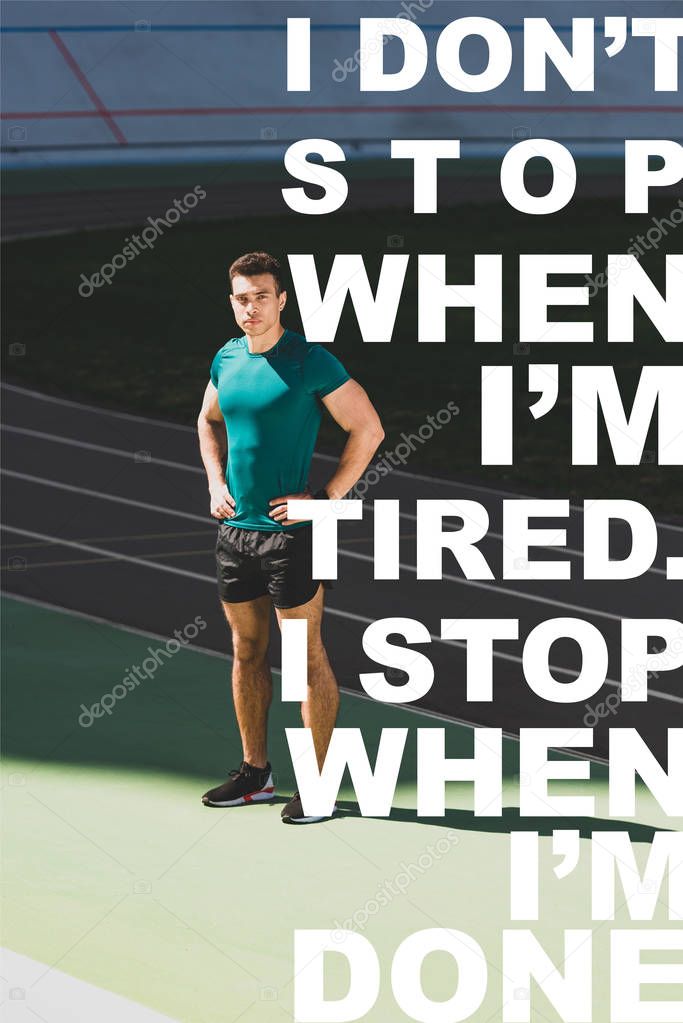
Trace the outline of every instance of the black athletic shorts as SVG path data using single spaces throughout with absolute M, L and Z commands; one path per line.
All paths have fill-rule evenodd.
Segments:
M 269 594 L 275 607 L 283 609 L 294 608 L 306 603 L 315 596 L 321 581 L 312 578 L 312 528 L 310 524 L 283 531 L 264 531 L 241 528 L 222 522 L 219 526 L 216 549 L 218 587 L 221 600 L 228 602 L 244 602 Z

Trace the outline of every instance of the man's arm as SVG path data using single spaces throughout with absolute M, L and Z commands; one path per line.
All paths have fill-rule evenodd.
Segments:
M 334 419 L 349 434 L 337 467 L 324 488 L 332 500 L 342 499 L 356 484 L 365 470 L 385 435 L 379 417 L 366 392 L 355 380 L 348 380 L 321 400 Z M 295 521 L 286 518 L 286 501 L 290 498 L 304 499 L 313 496 L 308 493 L 275 497 L 270 503 L 273 507 L 269 516 L 285 525 Z
M 228 490 L 225 480 L 224 466 L 227 449 L 227 433 L 224 420 L 219 406 L 216 387 L 209 380 L 197 422 L 200 452 L 207 476 L 210 496 L 210 515 L 218 519 L 230 518 L 234 516 L 234 500 Z
M 354 380 L 350 380 L 321 400 L 336 422 L 347 432 L 348 436 L 337 467 L 331 478 L 324 486 L 329 497 L 334 500 L 343 498 L 355 485 L 363 474 L 385 435 L 379 416 L 362 386 Z

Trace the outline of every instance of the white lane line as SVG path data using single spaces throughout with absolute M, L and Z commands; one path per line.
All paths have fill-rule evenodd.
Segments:
M 206 523 L 212 521 L 209 516 L 203 516 L 101 492 L 6 469 L 0 469 L 0 473 L 29 482 L 87 496 L 93 498 L 140 508 L 147 511 L 169 515 Z M 511 588 L 476 580 L 467 579 L 444 572 L 440 580 L 443 581 L 489 591 L 495 594 L 511 595 L 519 599 L 578 612 L 614 621 L 621 622 L 623 616 L 602 610 L 521 591 Z M 340 556 L 373 564 L 373 556 L 345 549 L 340 546 L 338 552 Z M 398 565 L 403 571 L 417 572 L 416 566 L 402 562 Z
M 0 386 L 14 392 L 24 394 L 37 399 L 113 417 L 144 423 L 158 427 L 196 433 L 195 429 L 189 426 L 112 410 L 49 395 L 16 385 L 0 381 Z M 451 480 L 393 469 L 391 474 L 404 478 L 444 486 L 453 487 L 513 498 L 529 498 L 525 494 L 472 483 L 460 483 Z M 683 526 L 665 522 L 658 522 L 658 528 L 660 528 L 683 533 Z M 313 457 L 324 461 L 337 462 L 338 457 L 315 452 Z M 570 504 L 571 509 L 583 513 L 582 505 Z
M 205 529 L 164 532 L 139 533 L 135 534 L 129 533 L 114 535 L 109 534 L 93 536 L 86 536 L 78 538 L 83 542 L 120 542 L 140 540 L 165 540 L 181 538 L 192 538 L 209 534 L 215 535 L 215 527 L 208 525 Z M 21 547 L 25 550 L 31 549 L 39 551 L 49 545 L 37 542 L 33 544 L 23 542 L 16 544 L 5 544 L 4 550 L 11 550 L 16 547 Z
M 68 438 L 28 428 L 15 427 L 2 423 L 2 431 L 33 437 L 50 442 L 57 443 L 125 458 L 143 464 L 154 464 L 204 475 L 205 471 L 202 467 L 189 465 L 185 463 L 163 459 L 151 456 L 149 460 L 140 458 L 140 453 L 78 440 L 74 438 Z
M 15 1010 L 8 1015 L 8 1019 L 26 1021 L 39 1019 L 51 1023 L 91 1023 L 95 1020 L 105 1021 L 124 1020 L 128 1023 L 177 1023 L 169 1017 L 124 997 L 67 974 L 46 964 L 2 947 L 0 953 L 2 964 L 4 1004 Z M 13 991 L 22 991 L 22 998 L 16 1001 Z
M 441 580 L 472 587 L 531 601 L 578 612 L 615 621 L 620 623 L 624 616 L 552 598 L 520 592 L 512 588 L 459 577 L 446 573 L 442 573 Z M 372 558 L 359 552 L 340 549 L 339 554 L 353 559 L 373 562 Z M 416 567 L 400 561 L 399 566 L 402 570 L 416 572 Z
M 2 424 L 1 428 L 9 432 L 35 437 L 39 439 L 100 452 L 136 461 L 136 453 L 124 450 L 49 434 L 44 432 L 31 429 L 14 427 Z M 204 475 L 205 471 L 202 467 L 191 466 L 185 463 L 151 457 L 149 463 Z M 579 549 L 562 546 L 561 550 L 565 555 L 583 558 L 585 553 Z M 413 522 L 417 522 L 417 515 L 409 512 L 399 511 L 399 517 Z M 666 570 L 662 568 L 652 567 L 644 574 L 657 574 L 666 578 Z M 487 536 L 504 542 L 504 535 L 494 530 L 488 530 Z M 540 549 L 558 550 L 558 545 L 539 545 Z M 374 504 L 365 505 L 372 515 L 375 513 Z
M 106 416 L 187 432 L 196 432 L 193 427 L 164 420 L 158 420 L 148 417 L 109 409 L 51 395 L 2 381 L 0 386 L 18 394 L 23 394 L 45 402 L 83 410 Z
M 29 537 L 33 539 L 51 542 L 59 546 L 65 546 L 91 553 L 108 557 L 113 560 L 151 568 L 173 574 L 205 582 L 209 581 L 216 584 L 216 579 L 212 576 L 194 572 L 161 563 L 148 561 L 144 559 L 80 542 L 57 537 L 46 534 L 28 530 L 3 523 L 3 528 L 11 532 Z
M 218 527 L 218 521 L 212 518 L 208 513 L 204 515 L 168 508 L 160 504 L 154 504 L 73 485 L 8 469 L 2 468 L 0 474 L 32 483 L 111 502 L 139 508 L 149 512 L 169 515 L 203 523 L 209 526 L 213 521 Z
M 215 577 L 178 568 L 102 548 L 9 525 L 4 523 L 3 528 L 8 531 L 34 539 L 54 542 L 58 546 L 66 546 L 129 563 L 217 585 Z M 327 606 L 326 613 L 330 615 L 361 623 L 372 624 L 376 619 L 355 613 Z M 457 640 L 448 640 L 430 633 L 430 638 L 433 642 L 450 647 L 457 647 L 467 650 L 467 642 Z M 683 704 L 683 698 L 657 690 L 649 689 L 647 695 L 679 704 Z M 493 649 L 492 656 L 518 664 L 523 664 L 522 657 Z M 549 663 L 550 670 L 574 678 L 578 677 L 579 672 Z M 622 685 L 614 680 L 607 678 L 604 683 L 618 689 Z
M 168 636 L 135 627 L 81 611 L 0 589 L 1 594 L 7 599 L 42 608 L 58 613 L 79 618 L 122 631 L 161 642 L 168 640 Z M 455 723 L 471 728 L 484 727 L 481 725 L 454 715 L 414 706 L 410 704 L 400 704 L 401 709 L 411 713 L 448 723 Z M 223 660 L 233 661 L 230 654 L 192 643 L 185 647 L 186 651 L 199 653 Z M 607 764 L 607 758 L 581 750 L 573 750 L 561 747 L 549 747 L 567 753 L 576 759 L 587 760 Z M 347 696 L 375 703 L 374 699 L 365 692 L 340 685 L 339 690 Z M 514 742 L 519 743 L 519 735 L 502 728 L 503 735 Z M 272 671 L 277 675 L 281 674 L 280 666 L 273 666 Z

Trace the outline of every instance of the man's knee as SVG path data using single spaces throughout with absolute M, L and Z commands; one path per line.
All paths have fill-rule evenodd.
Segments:
M 245 666 L 255 666 L 261 664 L 265 661 L 267 652 L 268 644 L 267 637 L 253 636 L 250 635 L 246 636 L 233 632 L 233 654 L 236 661 Z

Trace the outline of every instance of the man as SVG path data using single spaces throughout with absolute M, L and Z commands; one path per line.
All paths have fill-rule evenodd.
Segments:
M 271 602 L 279 623 L 288 618 L 308 619 L 308 689 L 301 709 L 304 725 L 311 729 L 318 765 L 322 767 L 338 712 L 338 687 L 322 642 L 323 586 L 312 577 L 312 527 L 310 521 L 287 518 L 288 499 L 341 499 L 352 489 L 369 463 L 384 435 L 377 413 L 363 390 L 326 346 L 307 342 L 305 338 L 283 327 L 280 318 L 287 299 L 277 259 L 259 251 L 238 258 L 229 269 L 232 309 L 243 336 L 230 339 L 214 356 L 198 422 L 200 449 L 209 484 L 211 515 L 220 521 L 216 553 L 220 597 L 233 642 L 232 692 L 243 749 L 243 761 L 224 783 L 204 794 L 203 803 L 212 806 L 233 806 L 274 798 L 274 786 L 267 751 L 267 718 L 272 696 L 271 672 L 267 660 Z M 321 403 L 348 435 L 339 463 L 322 491 L 312 494 L 306 481 L 322 415 Z M 286 823 L 310 823 L 322 818 L 305 817 L 297 791 L 281 812 Z

